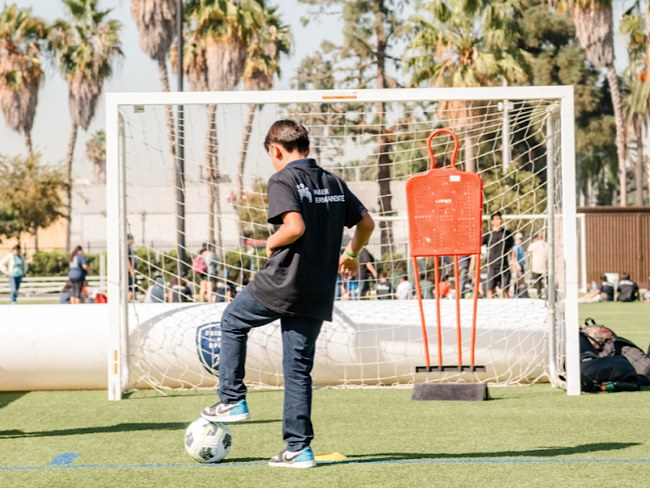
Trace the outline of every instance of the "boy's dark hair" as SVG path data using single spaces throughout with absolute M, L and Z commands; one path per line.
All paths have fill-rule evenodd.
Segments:
M 491 220 L 498 216 L 498 217 L 502 217 L 502 215 L 500 211 L 495 211 L 497 212 L 492 213 L 490 219 Z
M 289 119 L 284 119 L 275 122 L 270 128 L 265 138 L 264 143 L 265 150 L 268 151 L 270 144 L 279 144 L 285 148 L 289 153 L 297 149 L 302 154 L 306 154 L 309 150 L 310 144 L 307 129 L 301 124 Z
M 625 280 L 630 280 L 630 274 L 626 272 L 622 274 L 622 279 Z

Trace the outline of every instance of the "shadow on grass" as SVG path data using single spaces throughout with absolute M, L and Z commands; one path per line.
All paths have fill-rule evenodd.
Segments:
M 185 430 L 190 422 L 169 422 L 165 423 L 155 422 L 149 423 L 122 423 L 110 426 L 85 427 L 45 431 L 40 431 L 26 432 L 18 429 L 0 431 L 0 439 L 26 438 L 41 437 L 50 437 L 92 434 L 132 432 L 137 431 Z M 278 419 L 270 419 L 268 420 L 255 420 L 245 422 L 248 424 L 261 424 L 282 422 Z
M 619 450 L 640 445 L 642 443 L 632 442 L 623 443 L 594 443 L 568 447 L 554 447 L 517 451 L 513 450 L 507 451 L 456 453 L 402 453 L 398 452 L 388 453 L 375 453 L 364 455 L 348 455 L 348 460 L 337 462 L 332 464 L 368 463 L 384 461 L 388 462 L 395 461 L 429 459 L 433 460 L 460 459 L 477 459 L 531 457 L 547 458 L 608 451 Z
M 0 394 L 0 409 L 5 407 L 14 401 L 18 400 L 18 399 L 30 392 L 4 392 Z

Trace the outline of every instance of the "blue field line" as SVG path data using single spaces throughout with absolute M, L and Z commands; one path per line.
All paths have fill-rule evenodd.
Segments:
M 318 462 L 317 465 L 326 465 L 345 464 L 349 465 L 360 464 L 395 464 L 400 465 L 435 464 L 439 465 L 450 464 L 587 464 L 619 464 L 650 463 L 650 458 L 630 459 L 572 459 L 568 458 L 552 459 L 529 458 L 525 459 L 500 459 L 475 458 L 471 459 L 405 459 L 397 460 L 385 459 L 381 460 L 375 459 Z M 164 464 L 76 464 L 62 463 L 38 466 L 10 466 L 0 467 L 0 471 L 23 471 L 85 469 L 149 469 L 172 468 L 223 468 L 261 466 L 266 466 L 268 461 L 248 461 L 232 462 L 209 464 L 190 463 Z
M 55 457 L 50 463 L 50 465 L 66 465 L 72 463 L 79 455 L 80 453 L 70 452 L 68 453 L 63 453 Z

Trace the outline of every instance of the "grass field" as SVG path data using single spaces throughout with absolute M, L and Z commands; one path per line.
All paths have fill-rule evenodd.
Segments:
M 410 400 L 411 389 L 322 389 L 314 392 L 315 453 L 338 451 L 347 455 L 347 462 L 322 463 L 315 469 L 302 471 L 267 468 L 266 460 L 281 449 L 281 390 L 252 391 L 248 397 L 254 420 L 233 427 L 233 449 L 224 463 L 207 467 L 195 463 L 183 451 L 183 431 L 203 407 L 216 401 L 212 392 L 175 393 L 165 396 L 153 391 L 141 391 L 120 402 L 107 402 L 105 391 L 0 393 L 0 487 L 258 487 L 401 487 L 428 486 L 518 487 L 643 486 L 650 475 L 650 423 L 647 418 L 650 391 L 592 394 L 569 398 L 562 391 L 545 384 L 524 387 L 490 388 L 490 402 L 417 402 Z M 590 304 L 581 308 L 580 317 L 591 316 L 645 348 L 650 338 L 650 304 Z

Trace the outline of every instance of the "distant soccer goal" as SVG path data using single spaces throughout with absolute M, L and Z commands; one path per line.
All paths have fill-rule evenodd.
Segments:
M 266 182 L 273 170 L 262 143 L 269 126 L 280 117 L 301 121 L 311 133 L 311 155 L 325 168 L 343 176 L 380 224 L 367 247 L 372 257 L 364 280 L 338 283 L 334 322 L 324 324 L 316 355 L 315 384 L 337 386 L 408 384 L 423 381 L 484 381 L 495 384 L 519 384 L 546 381 L 565 387 L 569 395 L 579 394 L 576 229 L 572 87 L 511 87 L 500 88 L 184 93 L 115 93 L 107 95 L 107 229 L 109 252 L 109 398 L 116 399 L 133 388 L 204 388 L 216 386 L 220 343 L 219 320 L 226 303 L 265 265 L 264 242 L 272 230 L 266 222 Z M 486 366 L 486 372 L 415 373 L 415 366 L 424 360 L 417 300 L 395 298 L 400 281 L 413 282 L 417 272 L 424 280 L 434 263 L 420 259 L 420 269 L 413 269 L 408 242 L 405 183 L 410 176 L 428 169 L 426 141 L 431 132 L 440 127 L 455 130 L 462 144 L 457 167 L 480 174 L 484 191 L 484 216 L 500 211 L 513 235 L 520 233 L 525 272 L 513 277 L 506 292 L 520 298 L 479 299 L 476 346 L 477 361 Z M 246 382 L 263 386 L 282 386 L 279 327 L 271 325 L 250 333 Z M 528 245 L 539 235 L 548 248 L 544 287 L 539 297 L 529 268 Z M 454 300 L 441 300 L 442 334 L 455 334 Z M 434 140 L 437 167 L 449 164 L 452 143 L 442 138 Z M 435 322 L 435 300 L 424 298 L 425 313 Z M 481 276 L 485 277 L 489 260 L 484 256 Z M 429 345 L 432 357 L 438 354 L 434 340 Z M 172 131 L 166 122 L 170 113 L 175 123 Z M 471 307 L 472 300 L 463 300 L 463 307 Z

